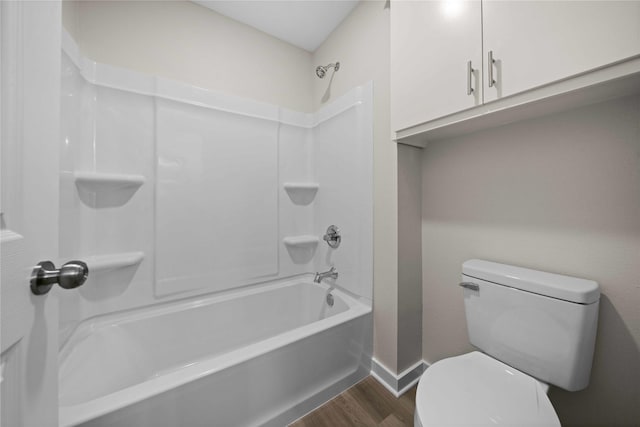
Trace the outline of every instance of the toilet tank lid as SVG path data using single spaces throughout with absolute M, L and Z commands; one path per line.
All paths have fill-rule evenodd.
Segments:
M 598 301 L 600 295 L 599 286 L 596 281 L 557 274 L 476 259 L 463 262 L 463 274 L 470 277 L 550 297 L 581 304 L 590 304 Z

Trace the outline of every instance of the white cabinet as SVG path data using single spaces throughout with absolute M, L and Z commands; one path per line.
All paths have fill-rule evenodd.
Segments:
M 484 103 L 488 102 L 581 73 L 640 54 L 640 1 L 483 1 L 482 11 L 485 70 L 487 75 L 484 79 Z M 494 58 L 493 71 L 496 84 L 488 88 L 488 55 L 491 50 Z
M 455 0 L 433 1 L 406 1 L 396 0 L 391 5 L 391 113 L 393 130 L 398 131 L 445 117 L 450 117 L 452 123 L 459 122 L 458 113 L 578 75 L 640 54 L 640 1 L 467 1 Z M 467 61 L 472 63 L 473 72 L 468 74 Z M 469 84 L 473 91 L 468 95 Z M 490 63 L 490 54 L 495 61 Z
M 444 1 L 396 1 L 391 6 L 391 106 L 393 130 L 399 130 L 438 117 L 476 106 L 482 103 L 480 72 L 482 67 L 481 14 L 481 3 L 477 1 L 448 2 Z M 474 71 L 469 76 L 468 67 L 469 60 Z M 473 90 L 469 91 L 468 84 Z

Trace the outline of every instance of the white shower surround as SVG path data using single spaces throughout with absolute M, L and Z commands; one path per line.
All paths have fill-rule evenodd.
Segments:
M 154 310 L 154 305 L 172 300 L 197 301 L 203 293 L 223 298 L 290 280 L 310 281 L 309 273 L 336 267 L 341 275 L 335 282 L 338 294 L 360 306 L 339 328 L 333 321 L 294 334 L 300 342 L 275 347 L 252 362 L 241 359 L 224 371 L 242 379 L 267 359 L 274 370 L 287 370 L 298 357 L 304 362 L 297 369 L 314 371 L 310 364 L 328 373 L 335 369 L 338 376 L 329 383 L 295 383 L 292 388 L 309 387 L 311 397 L 302 404 L 293 392 L 274 404 L 285 414 L 276 423 L 301 415 L 364 376 L 370 368 L 372 330 L 371 307 L 373 275 L 373 212 L 372 83 L 357 87 L 314 114 L 297 112 L 95 62 L 82 57 L 74 41 L 65 32 L 63 40 L 61 219 L 60 256 L 93 260 L 102 266 L 108 259 L 109 268 L 91 269 L 87 283 L 76 293 L 60 293 L 60 336 L 66 352 L 72 352 L 78 331 L 97 317 L 127 310 Z M 330 249 L 321 239 L 328 225 L 339 225 L 343 238 L 340 249 Z M 313 358 L 323 348 L 331 348 L 349 367 Z M 271 376 L 267 375 L 255 385 L 268 390 Z M 192 332 L 189 322 L 178 322 L 184 334 Z M 130 259 L 133 253 L 136 261 L 118 264 L 118 259 Z M 176 380 L 190 369 L 170 374 Z M 86 182 L 105 180 L 93 189 Z M 269 319 L 255 318 L 249 324 L 263 323 Z M 215 150 L 203 149 L 207 144 L 218 144 Z M 265 350 L 254 342 L 246 348 Z M 233 216 L 235 205 L 246 208 Z M 293 336 L 290 330 L 277 336 Z M 198 381 L 185 387 L 198 387 Z M 160 329 L 148 333 L 163 334 Z
M 372 83 L 359 86 L 314 114 L 302 113 L 251 100 L 216 93 L 185 84 L 93 62 L 81 55 L 75 43 L 66 32 L 63 36 L 65 73 L 63 79 L 63 143 L 61 194 L 61 235 L 67 236 L 60 243 L 61 257 L 95 257 L 142 251 L 145 257 L 141 264 L 114 272 L 121 276 L 117 285 L 105 274 L 94 275 L 77 295 L 62 295 L 62 325 L 67 334 L 76 322 L 93 315 L 155 303 L 158 299 L 192 296 L 326 269 L 335 265 L 341 273 L 337 285 L 365 298 L 372 299 L 373 220 L 372 137 Z M 198 158 L 196 149 L 187 149 L 194 139 L 207 142 L 230 118 L 243 125 L 259 124 L 270 138 L 237 137 L 228 126 L 223 137 L 237 144 L 223 144 L 236 149 L 228 170 L 246 164 L 243 172 L 250 173 L 254 166 L 262 167 L 261 174 L 248 175 L 244 183 L 236 179 L 215 180 L 212 173 L 196 182 L 178 179 L 191 169 L 171 170 L 173 164 Z M 73 180 L 78 172 L 105 173 L 145 177 L 145 184 L 120 205 L 97 209 L 81 200 Z M 288 237 L 312 235 L 321 237 L 329 225 L 337 224 L 343 232 L 343 245 L 337 250 L 330 250 L 322 241 L 315 247 L 293 249 L 283 242 Z M 296 204 L 283 186 L 289 183 L 319 184 L 312 204 Z M 221 150 L 210 150 L 197 166 L 204 171 L 225 168 L 225 160 L 215 158 Z M 246 207 L 234 217 L 229 209 L 216 219 L 217 209 L 237 205 Z M 199 114 L 199 133 L 182 131 Z M 177 204 L 185 193 L 192 204 L 184 208 Z M 196 210 L 196 221 L 184 221 L 185 213 Z M 226 259 L 229 246 L 237 250 L 236 259 Z M 239 252 L 244 248 L 261 248 L 259 254 Z M 217 198 L 207 198 L 202 193 L 203 186 Z M 165 195 L 165 189 L 177 182 L 179 186 Z M 227 274 L 220 274 L 222 267 L 228 267 Z

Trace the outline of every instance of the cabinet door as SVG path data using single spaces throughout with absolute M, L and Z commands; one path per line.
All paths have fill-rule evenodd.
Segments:
M 392 129 L 396 131 L 482 104 L 480 71 L 482 67 L 481 16 L 481 3 L 477 1 L 394 1 L 391 5 L 391 105 Z M 475 70 L 471 76 L 472 93 L 467 93 L 468 77 L 467 62 L 472 61 L 472 66 Z
M 640 1 L 498 1 L 484 0 L 483 5 L 484 78 L 484 102 L 490 101 L 549 83 L 636 55 L 640 54 Z M 492 65 L 495 84 L 489 88 L 488 56 L 491 51 L 495 61 Z

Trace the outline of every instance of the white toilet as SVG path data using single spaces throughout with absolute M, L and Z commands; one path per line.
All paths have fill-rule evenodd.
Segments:
M 560 426 L 560 422 L 547 395 L 548 383 L 573 392 L 587 387 L 591 369 L 597 325 L 600 292 L 597 282 L 479 260 L 468 260 L 463 265 L 462 283 L 468 331 L 471 343 L 480 350 L 436 362 L 427 369 L 419 381 L 416 398 L 415 427 L 492 425 L 517 426 Z

